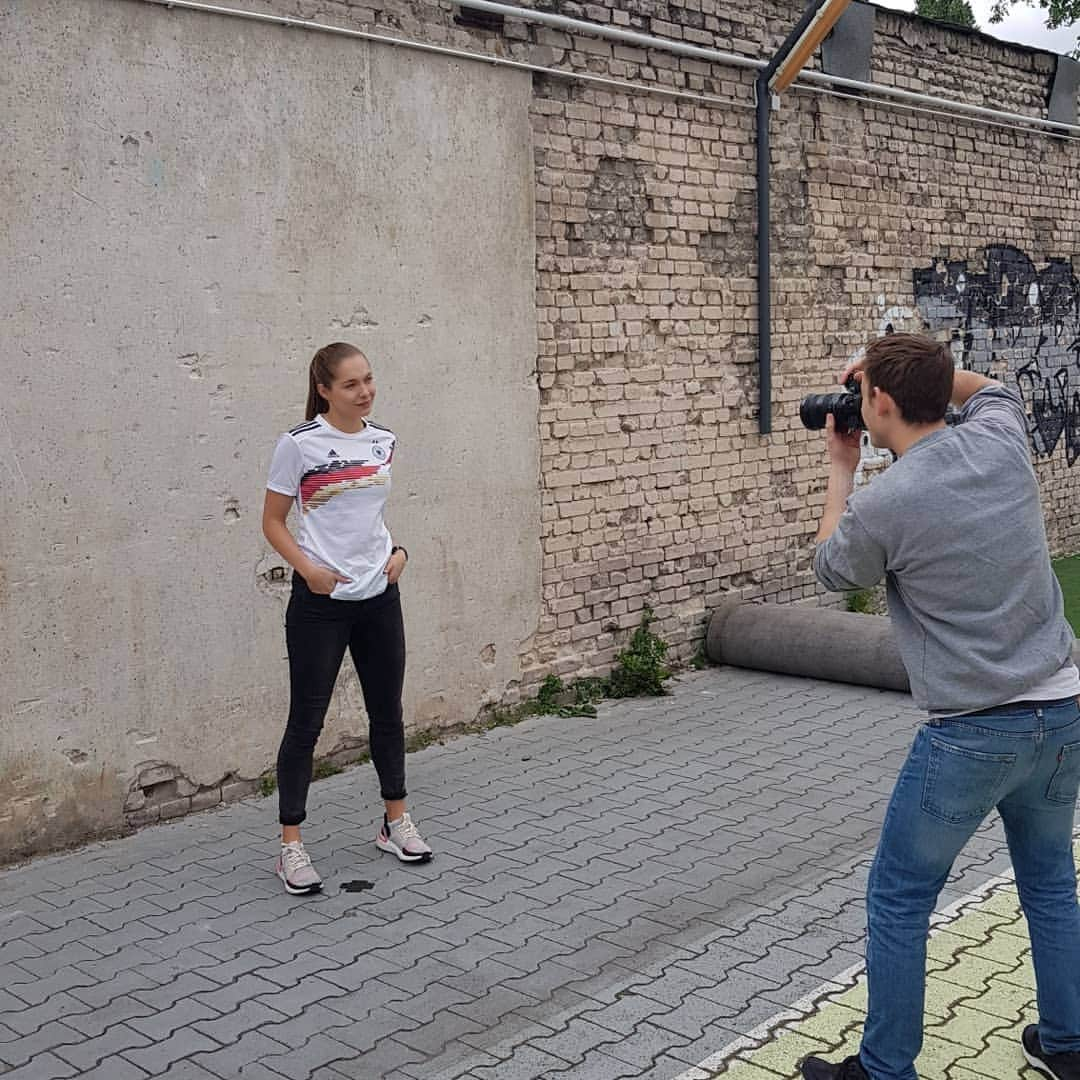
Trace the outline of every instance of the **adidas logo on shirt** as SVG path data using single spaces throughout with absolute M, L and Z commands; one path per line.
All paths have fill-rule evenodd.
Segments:
M 330 449 L 328 453 L 328 458 L 336 458 L 339 456 L 334 449 Z

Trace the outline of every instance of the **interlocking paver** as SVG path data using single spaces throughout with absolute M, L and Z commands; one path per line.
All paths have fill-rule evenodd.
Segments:
M 100 1035 L 90 1038 L 81 1040 L 77 1038 L 64 1045 L 56 1046 L 54 1053 L 77 1068 L 82 1072 L 95 1067 L 104 1059 L 151 1045 L 153 1039 L 124 1023 L 117 1023 L 110 1026 Z
M 143 947 L 159 959 L 164 960 L 189 959 L 192 951 L 204 947 L 214 950 L 221 939 L 207 928 L 206 924 L 201 922 L 184 925 L 174 932 L 163 933 L 158 937 L 142 941 Z
M 462 1043 L 451 1042 L 437 1056 L 425 1058 L 422 1062 L 407 1064 L 393 1074 L 394 1080 L 461 1080 L 471 1075 L 470 1069 L 484 1067 L 497 1067 L 500 1059 Z
M 223 1045 L 228 1045 L 238 1040 L 245 1034 L 272 1023 L 280 1023 L 286 1019 L 284 1015 L 260 1003 L 245 1001 L 232 1011 L 213 1018 L 199 1021 L 192 1024 L 193 1029 Z
M 26 1065 L 45 1052 L 56 1049 L 66 1043 L 78 1043 L 81 1037 L 79 1032 L 60 1021 L 54 1020 L 44 1024 L 32 1033 L 0 1044 L 0 1061 L 10 1067 L 16 1067 Z
M 392 1071 L 424 1061 L 424 1053 L 390 1037 L 379 1041 L 373 1048 L 362 1055 L 349 1060 L 335 1063 L 332 1067 L 341 1075 L 352 1080 L 380 1080 Z
M 599 1026 L 582 1017 L 578 1016 L 571 1019 L 561 1028 L 548 1036 L 542 1036 L 529 1041 L 533 1047 L 573 1064 L 578 1064 L 583 1060 L 590 1049 L 598 1048 L 622 1041 L 622 1037 L 615 1035 Z
M 262 1059 L 261 1063 L 286 1077 L 295 1078 L 303 1078 L 325 1066 L 337 1063 L 345 1063 L 356 1058 L 354 1048 L 335 1040 L 330 1034 L 319 1033 L 300 1043 L 290 1050 L 280 1055 L 270 1055 Z
M 4 1073 L 5 1080 L 60 1080 L 78 1075 L 78 1069 L 49 1051 L 35 1056 L 33 1060 L 21 1066 Z
M 327 1033 L 357 1049 L 366 1047 L 370 1033 L 378 1029 L 377 1017 L 387 1015 L 387 1009 L 371 1015 L 364 1024 L 353 1022 L 350 1018 L 322 1003 L 315 1003 L 281 1021 L 264 1023 L 258 1032 L 244 1034 L 241 1040 L 249 1039 L 256 1034 L 265 1035 L 288 1047 L 294 1047 L 308 1040 L 317 1034 Z M 393 1025 L 411 1025 L 414 1021 L 393 1016 Z
M 158 1075 L 154 1080 L 221 1080 L 215 1074 L 189 1060 L 185 1060 L 175 1063 L 164 1072 Z M 107 1077 L 102 1077 L 102 1080 L 107 1080 Z
M 499 1024 L 497 1038 L 492 1038 L 492 1032 L 468 1033 L 459 1036 L 459 1041 L 473 1047 L 490 1053 L 502 1061 L 513 1057 L 519 1048 L 526 1045 L 534 1038 L 541 1038 L 551 1034 L 558 1025 L 554 1020 L 551 1024 L 528 1019 L 518 1011 L 511 1011 L 503 1016 Z
M 105 1059 L 96 1067 L 79 1073 L 80 1080 L 145 1080 L 150 1075 L 122 1057 L 114 1056 Z
M 394 1005 L 395 1011 L 403 1017 L 409 1017 L 421 1023 L 428 1023 L 436 1016 L 453 1007 L 468 1003 L 473 999 L 473 995 L 439 981 L 433 981 L 420 992 L 408 995 Z
M 158 1041 L 143 1049 L 125 1050 L 123 1056 L 152 1075 L 157 1075 L 174 1063 L 201 1051 L 214 1051 L 219 1046 L 215 1041 L 189 1027 L 174 1031 L 168 1038 Z
M 284 1054 L 290 1047 L 258 1031 L 247 1033 L 235 1042 L 223 1047 L 216 1046 L 193 1048 L 190 1054 L 191 1064 L 225 1080 L 235 1080 L 245 1066 L 259 1062 L 270 1055 Z
M 475 1034 L 485 1029 L 483 1024 L 451 1010 L 440 1011 L 430 1022 L 409 1030 L 399 1031 L 394 1035 L 397 1040 L 421 1052 L 426 1064 L 444 1054 L 448 1044 L 466 1034 Z
M 285 896 L 271 872 L 276 830 L 273 801 L 252 800 L 0 873 L 0 924 L 8 967 L 0 997 L 0 1052 L 34 1056 L 3 1077 L 87 1075 L 137 1080 L 282 1080 L 283 1076 L 412 1080 L 671 1079 L 797 1000 L 823 989 L 860 960 L 865 919 L 864 890 L 875 834 L 918 715 L 902 695 L 720 668 L 682 677 L 666 699 L 602 704 L 596 718 L 542 717 L 427 749 L 408 761 L 416 815 L 439 853 L 430 866 L 404 868 L 376 852 L 370 839 L 382 809 L 369 777 L 350 772 L 315 785 L 305 837 L 328 881 L 323 895 L 305 900 Z M 985 1080 L 985 1069 L 1003 1067 L 1031 1000 L 1030 960 L 1023 954 L 1004 970 L 1005 939 L 1027 943 L 993 896 L 975 918 L 941 938 L 930 963 L 939 976 L 928 995 L 933 1061 L 955 1049 L 952 1080 Z M 959 862 L 942 900 L 958 897 L 1008 865 L 1001 830 L 995 822 L 978 832 Z M 777 1080 L 745 1058 L 733 1061 L 731 1080 Z M 341 893 L 340 880 L 370 879 L 368 892 Z M 856 1025 L 860 1006 L 856 987 L 843 1007 Z M 957 1041 L 949 1026 L 961 1017 L 968 1034 Z
M 155 1043 L 163 1041 L 180 1029 L 193 1025 L 200 1021 L 212 1020 L 220 1017 L 220 1012 L 196 998 L 178 1001 L 163 1011 L 129 1020 L 129 1026 L 146 1035 Z
M 152 1006 L 133 997 L 122 995 L 111 1000 L 106 1004 L 93 1009 L 67 995 L 57 995 L 61 998 L 67 996 L 81 1011 L 62 1010 L 64 1022 L 88 1038 L 93 1038 L 104 1034 L 111 1026 L 138 1018 L 156 1015 Z
M 609 1004 L 599 1003 L 592 999 L 592 1005 L 582 1015 L 604 1030 L 620 1036 L 631 1034 L 642 1021 L 649 1019 L 655 1020 L 669 1013 L 668 1006 L 653 999 L 627 990 L 618 995 L 615 1001 Z M 715 1005 L 709 1003 L 713 1009 L 715 1014 Z
M 483 1033 L 496 1028 L 506 1015 L 514 1012 L 522 1007 L 538 1003 L 538 999 L 504 985 L 500 985 L 482 996 L 450 1008 L 449 1013 L 457 1013 L 481 1023 Z
M 570 1063 L 529 1046 L 524 1046 L 509 1058 L 501 1061 L 498 1066 L 483 1066 L 472 1069 L 470 1074 L 478 1080 L 533 1080 L 538 1077 L 553 1076 L 559 1074 L 567 1069 Z
M 282 988 L 274 984 L 265 992 L 260 994 L 255 1000 L 287 1016 L 295 1016 L 302 1012 L 310 1005 L 317 1002 L 325 1002 L 344 995 L 345 991 L 340 987 L 316 975 L 291 987 Z
M 17 964 L 12 963 L 11 967 L 24 974 L 17 974 L 11 984 L 13 988 L 24 982 L 47 978 L 70 964 L 75 964 L 85 960 L 101 962 L 102 954 L 92 949 L 82 942 L 79 941 L 57 947 L 54 951 L 37 955 L 27 956 L 19 960 Z

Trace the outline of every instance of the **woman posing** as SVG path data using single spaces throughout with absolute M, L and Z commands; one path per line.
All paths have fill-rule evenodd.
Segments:
M 407 862 L 428 862 L 433 855 L 406 811 L 404 734 L 401 703 L 405 661 L 405 638 L 397 582 L 409 559 L 405 548 L 393 545 L 383 517 L 396 441 L 392 432 L 367 420 L 375 398 L 375 385 L 368 359 L 353 345 L 335 342 L 320 349 L 311 361 L 306 421 L 280 437 L 273 453 L 264 505 L 263 530 L 268 542 L 295 569 L 286 617 L 286 637 L 290 674 L 290 711 L 276 762 L 283 847 L 275 870 L 289 893 L 300 895 L 318 892 L 323 884 L 301 842 L 300 825 L 304 821 L 315 748 L 346 648 L 352 656 L 369 718 L 370 750 L 386 808 L 375 845 Z M 295 505 L 296 535 L 291 534 L 285 521 Z

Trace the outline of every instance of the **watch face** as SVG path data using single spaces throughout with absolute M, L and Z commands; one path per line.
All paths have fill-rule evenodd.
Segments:
M 372 445 L 371 450 L 371 455 L 376 461 L 383 462 L 388 458 L 387 450 L 380 444 L 377 443 Z

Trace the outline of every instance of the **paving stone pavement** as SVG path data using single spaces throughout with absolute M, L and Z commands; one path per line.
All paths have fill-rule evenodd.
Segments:
M 936 920 L 928 947 L 925 1043 L 916 1065 L 922 1080 L 995 1080 L 1014 1076 L 1039 1080 L 1040 1074 L 1026 1063 L 1017 1037 L 1025 1025 L 1039 1021 L 1032 951 L 1017 889 L 1010 876 L 988 882 L 991 887 L 959 904 Z M 835 1062 L 857 1053 L 867 1006 L 866 976 L 858 972 L 850 989 L 820 993 L 715 1054 L 716 1062 L 707 1060 L 681 1074 L 676 1080 L 708 1080 L 721 1075 L 727 1080 L 797 1080 L 797 1062 L 810 1053 Z
M 862 954 L 865 877 L 886 800 L 919 716 L 905 695 L 720 667 L 679 677 L 667 698 L 603 704 L 596 719 L 542 717 L 426 749 L 409 757 L 410 803 L 438 857 L 428 866 L 404 866 L 372 844 L 381 811 L 369 766 L 314 784 L 304 839 L 328 885 L 318 898 L 289 897 L 274 876 L 276 801 L 255 799 L 0 872 L 0 1073 L 5 1080 L 81 1076 L 115 1080 L 342 1080 L 620 1080 L 672 1080 L 807 995 L 846 990 Z M 1001 828 L 992 821 L 968 845 L 941 900 L 952 904 L 1008 867 Z M 344 891 L 356 879 L 371 882 L 369 891 Z

